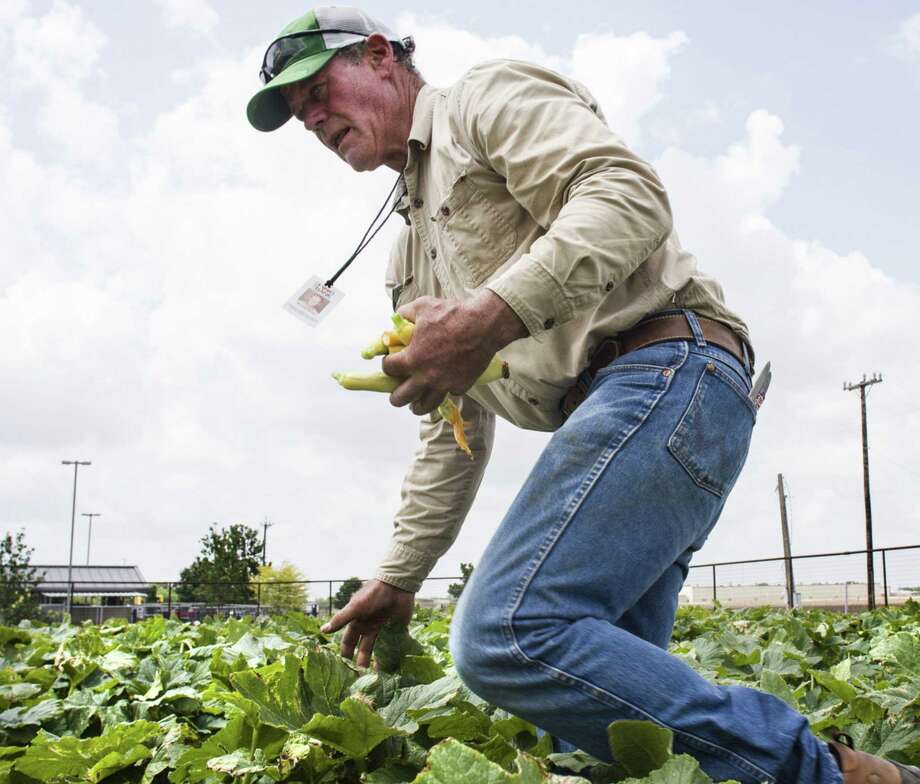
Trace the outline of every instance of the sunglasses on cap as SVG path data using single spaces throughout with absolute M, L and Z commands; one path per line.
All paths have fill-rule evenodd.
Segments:
M 310 37 L 327 33 L 332 34 L 345 34 L 358 36 L 365 39 L 369 37 L 370 33 L 338 28 L 322 28 L 289 34 L 278 38 L 270 44 L 265 53 L 259 75 L 261 83 L 265 85 L 281 73 L 290 62 L 309 49 L 313 49 L 307 41 Z M 407 37 L 398 42 L 410 52 L 414 50 L 414 42 L 411 37 Z M 310 51 L 309 54 L 316 54 L 318 51 Z

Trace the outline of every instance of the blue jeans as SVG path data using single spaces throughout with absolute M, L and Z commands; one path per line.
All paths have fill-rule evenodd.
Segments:
M 667 651 L 680 591 L 693 553 L 702 546 L 745 462 L 756 413 L 747 396 L 751 383 L 742 365 L 727 351 L 698 339 L 694 341 L 676 340 L 643 348 L 620 357 L 598 373 L 585 400 L 551 439 L 486 550 L 463 594 L 452 624 L 451 649 L 460 678 L 477 694 L 601 759 L 611 760 L 605 728 L 616 719 L 648 719 L 673 730 L 675 752 L 693 754 L 713 780 L 737 779 L 742 782 L 842 782 L 842 778 L 827 746 L 812 734 L 805 718 L 774 696 L 749 688 L 713 685 Z

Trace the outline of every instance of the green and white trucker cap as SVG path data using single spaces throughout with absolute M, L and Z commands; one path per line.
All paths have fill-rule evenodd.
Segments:
M 278 88 L 311 77 L 327 64 L 339 49 L 362 41 L 374 33 L 385 35 L 392 43 L 401 41 L 388 27 L 354 7 L 324 7 L 312 10 L 287 25 L 266 50 L 259 76 L 265 86 L 251 98 L 247 107 L 247 117 L 255 128 L 262 131 L 272 131 L 284 124 L 292 115 Z

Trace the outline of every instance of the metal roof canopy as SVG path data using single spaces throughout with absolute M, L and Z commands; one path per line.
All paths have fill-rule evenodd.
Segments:
M 103 593 L 95 593 L 84 591 L 80 591 L 75 588 L 74 595 L 79 595 L 89 597 L 97 596 L 100 597 L 142 597 L 147 594 L 141 591 L 127 592 L 117 592 L 107 591 Z M 48 598 L 64 598 L 68 596 L 68 592 L 52 591 L 41 591 L 42 596 Z
M 112 596 L 141 595 L 145 593 L 149 585 L 144 579 L 137 566 L 100 566 L 74 565 L 71 570 L 71 579 L 74 595 Z M 36 592 L 50 596 L 66 595 L 68 586 L 67 575 L 68 569 L 67 565 L 33 565 L 38 575 L 38 581 L 35 586 Z

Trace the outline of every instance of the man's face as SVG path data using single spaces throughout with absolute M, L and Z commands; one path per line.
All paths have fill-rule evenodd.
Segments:
M 357 64 L 337 56 L 311 78 L 283 87 L 281 91 L 295 118 L 356 171 L 372 170 L 387 162 L 391 156 L 394 143 L 387 110 L 393 99 L 391 84 L 366 56 Z

